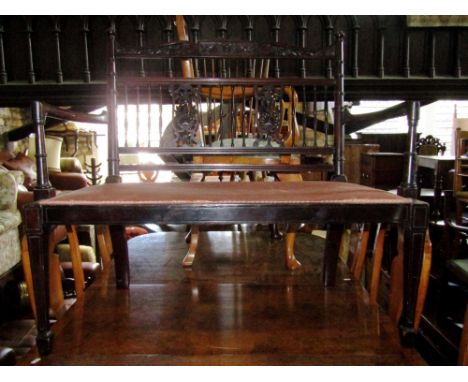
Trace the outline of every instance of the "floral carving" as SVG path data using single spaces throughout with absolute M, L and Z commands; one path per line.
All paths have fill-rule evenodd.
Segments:
M 279 88 L 265 87 L 258 92 L 259 101 L 258 99 L 259 110 L 258 125 L 257 129 L 258 135 L 257 139 L 254 143 L 254 146 L 258 146 L 260 140 L 266 140 L 266 147 L 271 147 L 272 140 L 282 145 L 282 140 L 280 132 L 280 127 L 281 113 L 279 104 L 281 99 L 281 91 Z
M 198 114 L 196 106 L 199 101 L 199 95 L 197 91 L 189 85 L 183 85 L 179 87 L 172 87 L 169 91 L 173 99 L 173 103 L 177 105 L 175 109 L 175 114 L 173 122 L 173 144 L 178 147 L 187 146 L 193 146 L 197 145 L 196 137 L 198 125 Z

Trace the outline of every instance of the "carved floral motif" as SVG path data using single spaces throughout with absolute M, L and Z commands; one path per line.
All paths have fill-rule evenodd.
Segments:
M 200 97 L 197 91 L 189 85 L 183 85 L 178 87 L 171 87 L 169 91 L 175 105 L 175 114 L 173 122 L 173 145 L 177 147 L 190 146 L 196 146 L 197 144 L 196 136 L 198 125 L 198 114 L 196 106 L 199 102 Z
M 263 87 L 258 93 L 259 101 L 258 99 L 259 110 L 258 125 L 257 130 L 258 134 L 257 139 L 254 143 L 254 146 L 258 146 L 260 140 L 266 140 L 266 147 L 271 147 L 272 140 L 273 141 L 282 145 L 282 140 L 280 132 L 281 112 L 279 104 L 281 99 L 281 89 L 268 86 L 269 87 Z

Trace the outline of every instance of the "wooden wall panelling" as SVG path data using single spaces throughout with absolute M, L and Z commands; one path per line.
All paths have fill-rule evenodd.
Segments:
M 459 42 L 460 46 L 460 60 L 462 65 L 461 74 L 463 76 L 467 76 L 468 74 L 468 70 L 467 66 L 468 60 L 468 28 L 458 30 L 461 37 Z
M 299 41 L 298 45 L 303 48 L 306 48 L 307 44 L 307 40 L 308 18 L 307 16 L 299 16 L 295 18 L 297 23 Z M 299 71 L 300 71 L 302 77 L 306 77 L 307 73 L 306 66 L 306 60 L 301 60 L 300 65 Z
M 63 75 L 61 54 L 61 45 L 60 41 L 61 35 L 61 26 L 60 21 L 61 21 L 59 16 L 54 16 L 52 17 L 54 40 L 55 45 L 56 73 L 56 79 L 57 83 L 63 83 Z
M 435 59 L 436 51 L 436 44 L 437 40 L 436 38 L 436 34 L 434 30 L 432 30 L 427 33 L 428 44 L 427 42 L 428 48 L 428 56 L 427 61 L 428 65 L 427 74 L 430 77 L 434 78 L 436 75 Z
M 35 79 L 39 82 L 48 80 L 53 82 L 57 82 L 57 50 L 55 38 L 54 24 L 54 20 L 52 16 L 38 16 L 29 18 L 32 30 L 31 37 L 32 43 L 31 52 L 34 62 Z
M 428 40 L 426 37 L 426 31 L 421 29 L 409 29 L 410 47 L 411 45 L 410 54 L 410 59 L 409 63 L 410 69 L 410 76 L 428 76 Z
M 136 48 L 139 44 L 138 22 L 135 16 L 125 15 L 127 16 L 117 16 L 114 20 L 115 24 L 117 47 L 126 48 Z M 123 60 L 121 63 L 122 72 L 130 72 L 136 74 L 139 70 L 137 66 L 138 62 L 135 60 Z
M 89 62 L 89 17 L 85 16 L 81 18 L 81 29 L 83 45 L 83 78 L 84 82 L 89 83 L 91 80 L 91 74 Z M 72 43 L 66 45 L 73 47 Z
M 355 16 L 351 16 L 350 19 L 352 23 L 350 32 L 350 36 L 348 40 L 350 45 L 351 66 L 350 71 L 351 69 L 351 77 L 358 77 L 359 73 L 359 48 L 360 30 L 361 28 Z
M 5 56 L 3 38 L 4 29 L 3 22 L 3 21 L 0 17 L 0 83 L 2 84 L 6 84 L 7 82 L 7 76 L 5 60 Z
M 314 47 L 320 48 L 324 48 L 326 43 L 326 32 L 327 20 L 325 16 L 321 16 L 311 15 L 307 19 L 306 42 L 305 40 L 306 47 L 311 49 Z M 321 62 L 321 60 L 309 60 L 306 64 L 306 72 L 309 74 L 314 73 L 318 73 L 324 76 L 326 75 L 326 67 L 327 63 Z
M 166 34 L 167 23 L 165 17 L 166 16 L 145 16 L 142 21 L 144 24 L 145 31 L 144 36 L 144 46 L 149 49 L 154 48 L 168 41 L 168 38 Z M 146 73 L 154 75 L 158 73 L 166 75 L 168 72 L 168 61 L 154 62 L 145 61 L 145 69 Z M 168 37 L 172 40 L 171 36 Z
M 5 66 L 5 70 L 7 74 L 7 80 L 10 82 L 20 78 L 27 81 L 27 63 L 26 48 L 25 29 L 24 18 L 16 18 L 12 16 L 5 16 L 1 18 L 4 30 L 3 36 L 4 40 Z M 20 38 L 21 35 L 24 38 Z M 22 72 L 22 78 L 20 75 Z
M 173 20 L 169 17 L 164 17 L 164 40 L 168 43 L 175 40 L 176 39 L 176 35 L 174 29 Z M 167 69 L 166 67 L 167 75 L 170 77 L 174 75 L 174 62 L 172 59 L 168 59 L 167 64 Z
M 145 28 L 145 20 L 143 16 L 136 16 L 136 30 L 138 38 L 138 46 L 141 50 L 142 49 L 146 47 L 145 40 L 146 33 Z M 143 59 L 141 59 L 139 63 L 140 67 L 138 72 L 139 76 L 144 77 L 145 75 L 145 64 Z
M 25 29 L 26 35 L 27 48 L 28 66 L 28 79 L 29 83 L 34 84 L 36 79 L 34 59 L 33 50 L 33 45 L 32 38 L 33 30 L 32 17 L 25 17 L 26 25 Z
M 101 81 L 105 80 L 106 76 L 107 49 L 108 33 L 114 22 L 114 18 L 106 16 L 93 16 L 89 18 L 89 58 L 90 70 L 93 74 L 92 79 L 95 81 Z
M 63 75 L 63 79 L 64 83 L 69 82 L 78 82 L 89 83 L 91 80 L 91 75 L 89 65 L 88 38 L 89 32 L 88 16 L 79 17 L 71 16 L 60 16 L 60 27 L 61 31 L 60 36 L 61 68 Z M 75 59 L 67 59 L 72 56 Z
M 377 72 L 377 76 L 382 79 L 385 75 L 385 62 L 386 64 L 385 57 L 385 33 L 386 29 L 385 25 L 381 22 L 382 18 L 380 16 L 377 20 L 378 40 L 378 49 L 377 47 L 378 55 L 377 61 L 378 63 Z
M 461 42 L 462 34 L 460 30 L 456 30 L 453 32 L 454 44 L 453 42 L 454 47 L 453 52 L 453 63 L 454 61 L 453 68 L 453 75 L 456 77 L 461 77 Z
M 281 16 L 275 16 L 270 18 L 272 34 L 273 36 L 273 42 L 275 43 L 279 43 L 280 41 L 279 34 L 280 36 L 281 24 Z M 273 76 L 276 77 L 280 77 L 281 73 L 281 71 L 279 65 L 279 60 L 274 60 Z
M 410 30 L 407 29 L 409 28 L 405 28 L 404 41 L 403 63 L 402 73 L 403 77 L 408 78 L 410 77 L 411 73 L 411 66 L 410 68 L 411 62 L 411 35 Z
M 231 40 L 241 39 L 270 43 L 278 42 L 318 49 L 330 44 L 336 31 L 345 31 L 346 95 L 348 100 L 365 99 L 423 99 L 436 98 L 467 99 L 468 45 L 468 28 L 406 28 L 406 16 L 375 16 L 369 15 L 349 16 L 261 16 L 205 16 L 186 16 L 189 33 L 192 39 L 208 40 L 217 37 Z M 55 103 L 89 104 L 103 99 L 102 86 L 106 78 L 105 66 L 109 28 L 115 24 L 118 44 L 134 44 L 140 40 L 140 46 L 155 47 L 164 42 L 174 41 L 173 16 L 2 16 L 0 20 L 0 86 L 9 85 L 1 89 L 0 100 L 2 106 L 27 104 L 31 98 L 43 98 Z M 313 76 L 331 76 L 332 63 L 310 64 L 306 67 L 300 62 L 287 67 L 281 62 L 272 62 L 270 66 L 270 76 L 304 73 Z M 174 60 L 169 60 L 152 67 L 140 66 L 140 75 L 147 71 L 178 75 L 181 69 Z M 60 83 L 61 87 L 54 87 L 53 83 Z M 195 70 L 201 71 L 195 61 Z M 226 73 L 222 65 L 220 72 Z

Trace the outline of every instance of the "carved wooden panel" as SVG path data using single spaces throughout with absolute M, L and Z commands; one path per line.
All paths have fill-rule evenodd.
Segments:
M 343 30 L 345 34 L 345 65 L 346 81 L 347 95 L 353 99 L 366 98 L 413 98 L 417 95 L 427 98 L 431 92 L 437 97 L 467 98 L 468 64 L 468 30 L 461 28 L 407 28 L 405 16 L 341 15 L 249 16 L 196 15 L 186 17 L 189 36 L 194 41 L 212 40 L 216 38 L 231 41 L 237 40 L 256 41 L 260 43 L 280 43 L 317 50 L 330 43 L 336 31 Z M 62 99 L 69 97 L 77 102 L 91 102 L 102 90 L 102 84 L 106 77 L 106 58 L 109 30 L 115 30 L 117 43 L 123 46 L 153 48 L 176 39 L 172 16 L 48 16 L 0 16 L 0 85 L 12 85 L 0 97 L 1 104 L 24 102 L 27 93 L 36 98 L 43 96 L 52 97 L 54 83 L 62 85 L 55 94 Z M 284 76 L 292 73 L 310 76 L 331 76 L 331 66 L 320 63 L 296 63 L 291 67 L 285 67 L 284 63 L 276 61 L 270 63 L 270 76 Z M 150 70 L 177 76 L 180 72 L 180 67 L 174 59 L 148 66 L 139 62 L 141 75 Z M 416 83 L 424 79 L 432 79 L 440 82 Z M 76 84 L 90 84 L 77 91 Z M 456 86 L 446 80 L 457 79 Z M 42 86 L 26 87 L 32 83 Z M 196 63 L 195 72 L 201 70 Z

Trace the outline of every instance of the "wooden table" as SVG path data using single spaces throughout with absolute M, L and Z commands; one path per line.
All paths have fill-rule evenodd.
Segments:
M 439 220 L 442 215 L 441 195 L 443 189 L 452 188 L 447 183 L 448 175 L 449 171 L 454 168 L 454 157 L 446 156 L 433 156 L 417 155 L 417 163 L 418 169 L 425 168 L 432 170 L 434 177 L 434 209 L 431 218 L 436 221 Z
M 124 226 L 141 223 L 216 224 L 247 223 L 311 223 L 328 225 L 328 233 L 325 247 L 323 281 L 326 286 L 333 286 L 341 235 L 345 225 L 352 223 L 395 223 L 404 232 L 404 270 L 405 280 L 403 311 L 400 321 L 400 333 L 403 344 L 411 344 L 414 338 L 414 317 L 425 235 L 428 219 L 428 203 L 401 197 L 379 190 L 356 184 L 339 182 L 259 182 L 231 183 L 199 183 L 177 182 L 170 183 L 108 184 L 90 187 L 66 193 L 28 205 L 25 210 L 26 231 L 29 244 L 37 310 L 37 343 L 40 354 L 45 355 L 52 351 L 52 334 L 49 323 L 48 302 L 48 244 L 47 235 L 52 226 L 60 224 L 104 224 L 110 226 L 114 251 L 117 288 L 129 288 L 130 279 L 127 244 L 124 235 Z

